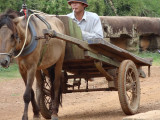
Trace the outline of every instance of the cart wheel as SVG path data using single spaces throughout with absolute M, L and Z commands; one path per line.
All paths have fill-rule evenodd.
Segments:
M 130 60 L 123 60 L 119 68 L 118 77 L 118 90 L 119 98 L 122 109 L 124 113 L 128 115 L 132 115 L 136 113 L 138 110 L 140 103 L 140 85 L 138 73 L 137 69 L 134 63 Z
M 41 81 L 40 85 L 41 83 L 41 86 L 40 91 L 38 91 L 38 88 L 36 92 L 38 92 L 39 92 L 40 95 L 40 101 L 39 99 L 40 103 L 40 111 L 42 115 L 45 119 L 51 119 L 52 106 L 51 106 L 52 104 L 50 91 L 51 89 L 51 82 L 49 78 L 42 73 L 43 75 L 43 81 Z M 65 86 L 64 91 L 65 92 L 67 88 L 66 87 L 66 81 L 63 80 L 65 79 L 67 74 L 66 72 L 62 72 L 62 79 L 61 77 L 63 86 L 64 88 Z
M 40 101 L 39 99 L 40 105 L 40 111 L 42 116 L 46 119 L 51 119 L 51 110 L 52 112 L 51 107 L 51 99 L 50 92 L 51 86 L 51 82 L 49 78 L 47 76 L 43 75 L 43 81 L 41 81 L 41 86 L 40 91 L 35 91 L 37 92 L 41 92 L 39 93 L 40 95 Z

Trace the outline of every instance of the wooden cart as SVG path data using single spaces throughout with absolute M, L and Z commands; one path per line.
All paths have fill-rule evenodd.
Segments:
M 44 30 L 44 34 L 49 36 L 58 38 L 67 42 L 65 59 L 63 67 L 62 77 L 63 81 L 63 92 L 66 93 L 79 92 L 102 91 L 109 91 L 113 90 L 118 91 L 120 103 L 124 113 L 128 115 L 135 114 L 138 110 L 140 102 L 140 84 L 139 77 L 142 71 L 141 68 L 143 66 L 148 66 L 148 74 L 150 77 L 150 66 L 152 65 L 152 61 L 141 58 L 131 53 L 112 44 L 102 39 L 91 40 L 87 42 L 82 40 L 81 32 L 78 26 L 71 20 L 65 16 L 58 16 L 64 22 L 66 29 L 67 35 L 60 34 L 55 32 L 51 30 Z M 41 113 L 46 119 L 50 118 L 50 113 L 51 115 L 50 109 L 51 103 L 50 94 L 49 89 L 50 91 L 50 81 L 46 78 L 44 78 L 44 82 L 42 84 L 41 98 L 40 103 L 41 109 Z M 96 77 L 105 77 L 108 82 L 108 87 L 104 88 L 88 89 L 88 79 Z M 86 89 L 81 89 L 80 84 L 81 86 L 81 81 L 82 77 L 86 82 Z M 73 83 L 69 85 L 68 80 L 73 78 Z M 76 85 L 79 89 L 74 89 Z M 73 74 L 68 74 L 68 72 L 71 73 Z

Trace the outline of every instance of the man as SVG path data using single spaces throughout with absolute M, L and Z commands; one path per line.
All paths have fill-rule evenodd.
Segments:
M 72 7 L 73 12 L 67 15 L 69 17 L 73 19 L 73 21 L 75 21 L 81 29 L 82 33 L 83 40 L 86 40 L 88 42 L 91 40 L 99 38 L 101 38 L 102 40 L 103 36 L 103 31 L 101 23 L 99 16 L 95 13 L 90 12 L 86 11 L 85 10 L 86 6 L 87 8 L 88 6 L 87 0 L 68 0 L 68 4 Z M 93 81 L 95 79 L 91 78 L 90 77 L 89 81 Z
M 82 35 L 83 39 L 87 41 L 92 40 L 98 38 L 103 38 L 103 31 L 101 23 L 99 16 L 95 13 L 90 12 L 86 11 L 85 10 L 86 6 L 87 8 L 88 6 L 87 0 L 68 0 L 68 4 L 72 7 L 73 12 L 67 15 L 69 17 L 73 19 L 73 21 L 75 21 L 81 29 L 82 33 Z

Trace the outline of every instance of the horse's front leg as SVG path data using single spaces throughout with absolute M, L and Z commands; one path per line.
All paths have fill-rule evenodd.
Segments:
M 34 116 L 35 117 L 39 118 L 39 110 L 36 103 L 34 96 L 34 92 L 32 88 L 32 86 L 34 81 L 35 71 L 37 71 L 33 68 L 28 70 L 27 69 L 26 75 L 27 73 L 27 79 L 25 83 L 26 85 L 26 87 L 23 97 L 25 105 L 24 109 L 24 113 L 22 119 L 23 120 L 28 120 L 28 106 L 31 100 L 33 108 Z

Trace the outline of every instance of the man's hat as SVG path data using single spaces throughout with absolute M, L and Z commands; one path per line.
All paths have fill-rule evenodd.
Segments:
M 78 2 L 82 3 L 86 5 L 87 8 L 88 6 L 87 0 L 68 0 L 68 4 L 71 5 L 72 2 Z

